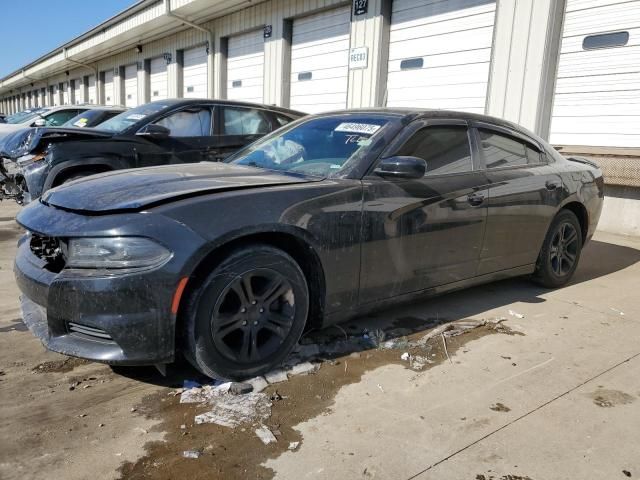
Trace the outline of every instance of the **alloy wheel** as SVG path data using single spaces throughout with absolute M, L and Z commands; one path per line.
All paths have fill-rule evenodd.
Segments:
M 211 321 L 211 330 L 213 341 L 221 353 L 229 359 L 242 364 L 249 364 L 262 361 L 277 352 L 291 331 L 295 316 L 295 300 L 293 290 L 288 280 L 281 274 L 273 270 L 265 268 L 246 272 L 233 279 L 223 291 L 216 303 Z
M 550 253 L 549 257 L 552 271 L 559 276 L 563 276 L 569 273 L 575 265 L 578 253 L 578 233 L 573 225 L 567 221 L 559 225 L 554 234 L 549 251 Z

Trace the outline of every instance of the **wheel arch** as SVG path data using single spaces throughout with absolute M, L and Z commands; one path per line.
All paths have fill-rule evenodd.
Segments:
M 291 231 L 287 230 L 253 231 L 238 235 L 212 247 L 196 264 L 189 276 L 189 280 L 181 298 L 176 321 L 176 334 L 182 331 L 184 324 L 184 306 L 192 294 L 211 271 L 235 250 L 249 245 L 258 244 L 268 245 L 283 251 L 292 257 L 300 267 L 307 281 L 309 293 L 309 313 L 306 328 L 319 328 L 322 324 L 326 293 L 326 285 L 324 268 L 316 249 L 308 238 L 297 230 Z
M 583 244 L 587 242 L 587 238 L 589 226 L 589 214 L 587 209 L 580 201 L 573 200 L 564 204 L 559 211 L 564 210 L 568 210 L 575 214 L 580 224 Z
M 54 165 L 47 175 L 42 192 L 59 185 L 68 177 L 77 173 L 85 171 L 94 174 L 101 173 L 118 169 L 127 168 L 127 165 L 123 164 L 119 159 L 103 158 L 91 158 L 73 159 Z

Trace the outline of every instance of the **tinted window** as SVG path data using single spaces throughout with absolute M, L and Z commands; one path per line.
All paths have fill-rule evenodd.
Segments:
M 540 152 L 534 149 L 527 145 L 525 145 L 528 162 L 530 164 L 535 164 L 542 163 L 543 161 Z
M 157 125 L 160 125 L 170 130 L 170 136 L 175 137 L 192 137 L 207 136 L 211 134 L 211 111 L 208 109 L 202 109 L 198 110 L 185 110 L 174 113 L 156 122 Z
M 276 114 L 275 117 L 276 117 L 277 125 L 278 123 L 277 127 L 283 126 L 293 121 L 291 118 Z
M 472 162 L 469 142 L 466 127 L 448 126 L 435 126 L 422 129 L 415 133 L 401 148 L 398 155 L 419 157 L 425 160 L 427 164 L 427 175 L 436 175 L 468 172 L 472 170 Z
M 629 39 L 629 32 L 625 31 L 616 32 L 586 36 L 583 41 L 582 45 L 584 50 L 617 47 L 623 46 L 627 44 Z
M 226 107 L 224 110 L 224 132 L 228 135 L 244 135 L 265 134 L 270 131 L 270 127 L 269 123 L 263 114 L 259 111 L 254 109 L 240 108 L 234 108 Z
M 527 164 L 528 162 L 524 143 L 507 136 L 490 131 L 479 129 L 482 150 L 487 168 L 493 168 L 508 167 Z

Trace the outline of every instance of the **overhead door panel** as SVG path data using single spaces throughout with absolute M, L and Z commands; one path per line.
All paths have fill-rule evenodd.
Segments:
M 114 75 L 113 71 L 109 70 L 104 72 L 104 105 L 114 105 L 116 104 L 114 96 Z
M 291 85 L 290 108 L 310 113 L 314 113 L 346 107 L 348 82 L 348 60 L 350 29 L 350 6 L 320 13 L 294 20 L 291 50 Z
M 137 96 L 137 67 L 134 63 L 134 65 L 129 65 L 125 67 L 125 77 L 124 81 L 125 99 L 125 106 L 130 107 L 134 107 L 138 105 Z
M 76 79 L 73 81 L 74 89 L 74 102 L 72 103 L 78 104 L 84 102 L 83 96 L 82 93 L 82 85 L 80 79 Z
M 150 61 L 150 97 L 151 101 L 165 99 L 168 97 L 168 83 L 167 64 L 165 59 L 161 57 L 155 58 Z
M 227 56 L 227 98 L 231 99 L 262 103 L 264 96 L 263 90 L 264 78 L 264 41 L 262 29 L 229 38 Z
M 387 106 L 452 109 L 484 114 L 487 93 L 496 6 L 495 0 L 394 0 L 392 6 L 387 87 Z
M 97 102 L 96 79 L 94 75 L 92 75 L 88 77 L 87 97 L 88 95 L 87 102 L 91 104 L 96 104 Z
M 62 104 L 64 105 L 68 105 L 69 103 L 69 93 L 68 82 L 64 82 L 63 85 L 63 99 Z
M 183 55 L 183 98 L 207 98 L 208 73 L 207 64 L 207 54 L 205 46 L 200 46 L 195 48 L 184 50 Z
M 60 95 L 59 86 L 57 83 L 53 88 L 53 105 L 56 106 L 60 105 Z
M 609 0 L 605 2 L 578 0 L 568 0 L 567 2 L 552 114 L 550 141 L 554 144 L 562 145 L 640 147 L 640 22 L 640 0 Z

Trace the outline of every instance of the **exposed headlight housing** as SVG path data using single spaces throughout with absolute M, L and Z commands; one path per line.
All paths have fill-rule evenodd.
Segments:
M 127 269 L 156 267 L 171 259 L 172 254 L 169 250 L 150 239 L 142 237 L 87 237 L 85 238 L 72 238 L 68 240 L 65 254 L 66 258 L 66 267 L 71 268 L 98 269 Z

